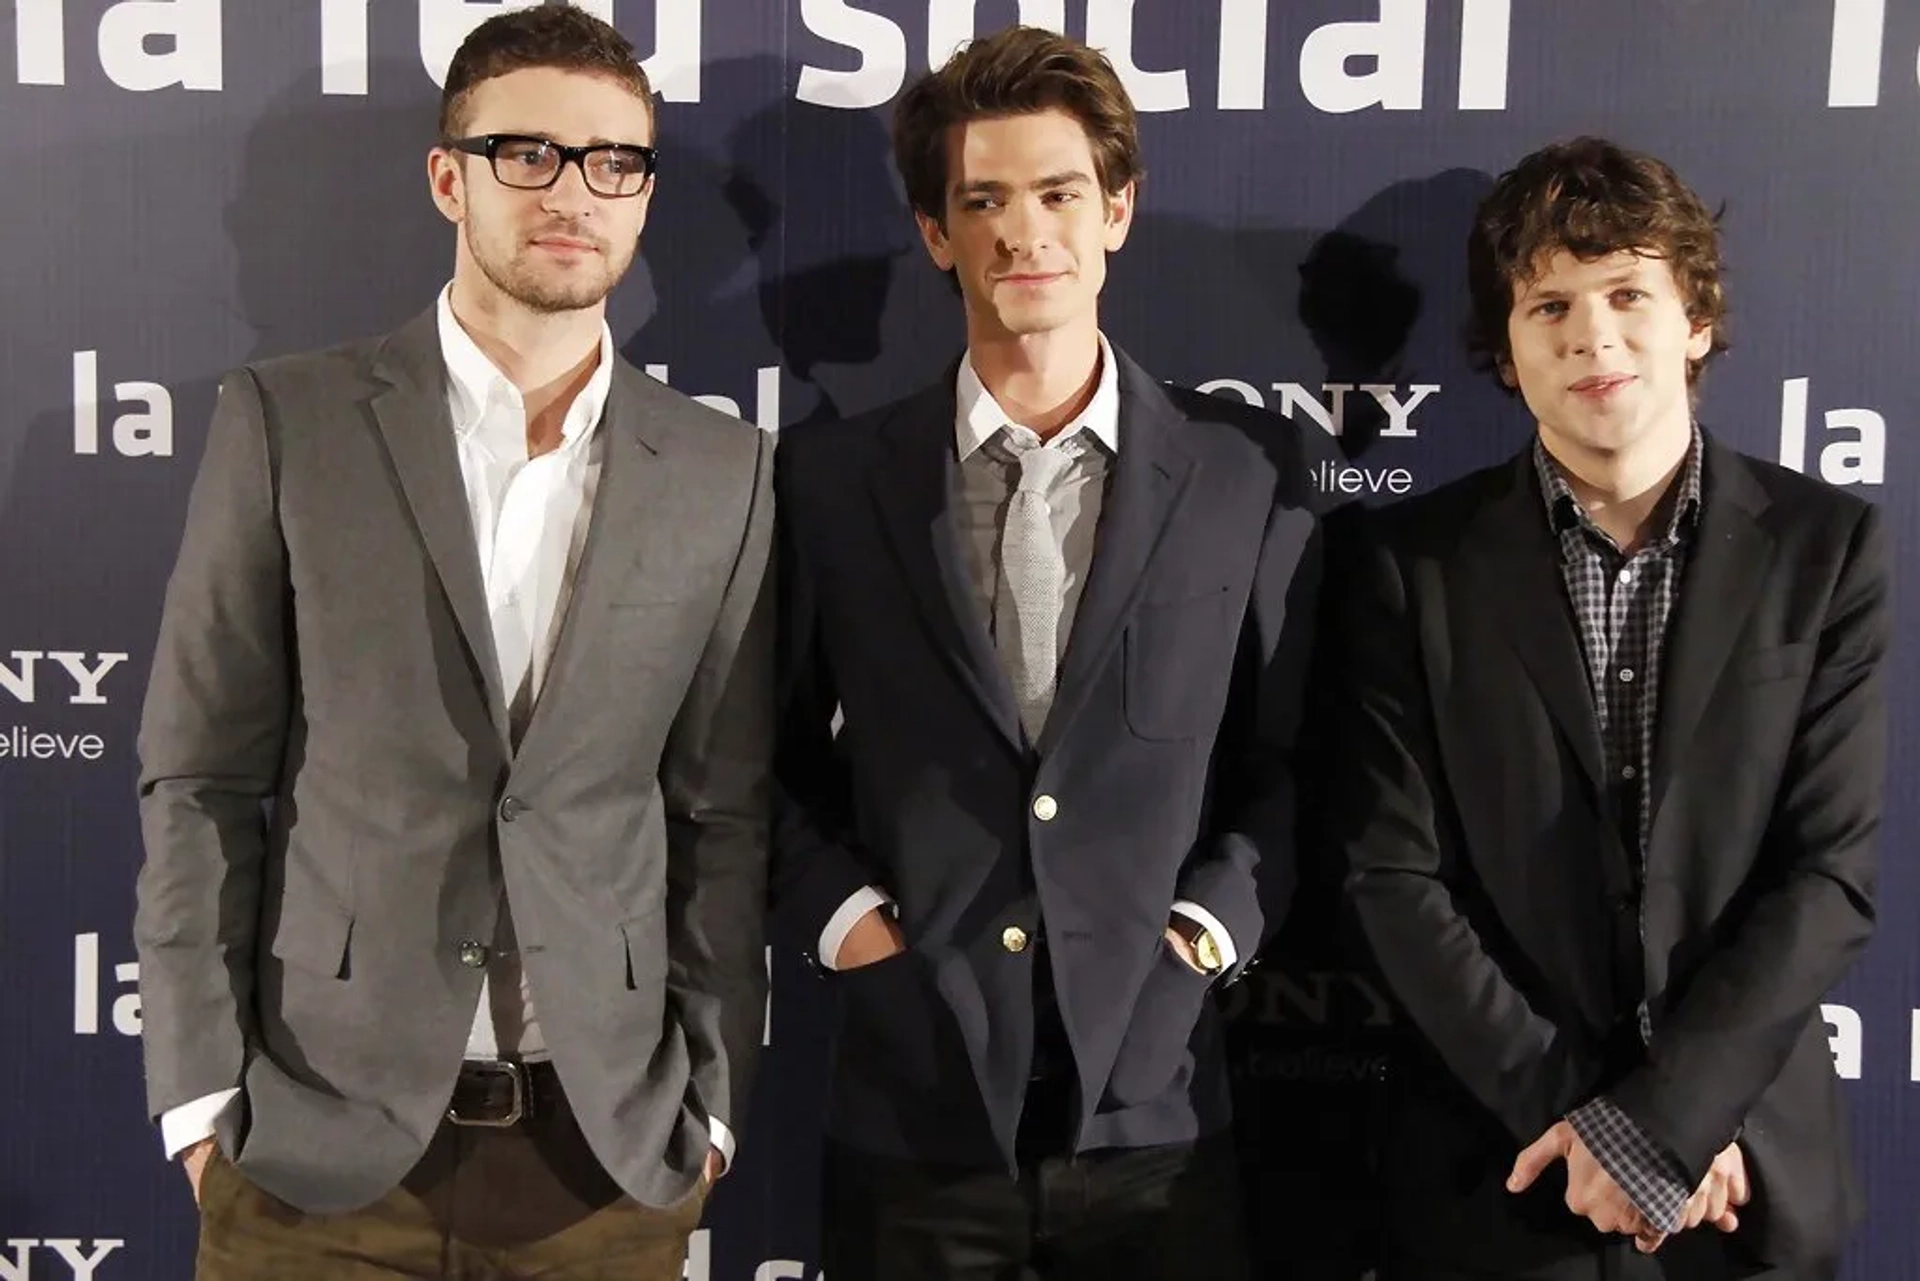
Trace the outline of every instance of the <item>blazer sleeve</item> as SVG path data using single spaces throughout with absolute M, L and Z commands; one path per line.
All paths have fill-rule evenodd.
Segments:
M 1377 969 L 1403 1012 L 1457 1080 L 1506 1127 L 1518 1144 L 1530 1143 L 1590 1092 L 1599 1066 L 1575 1035 L 1536 1011 L 1489 951 L 1465 908 L 1472 886 L 1454 843 L 1443 837 L 1440 815 L 1446 788 L 1419 650 L 1417 618 L 1401 566 L 1390 546 L 1374 540 L 1355 555 L 1355 580 L 1337 594 L 1339 638 L 1349 656 L 1339 719 L 1340 761 L 1330 828 L 1347 868 L 1347 895 Z
M 146 854 L 137 881 L 133 932 L 139 959 L 148 1108 L 156 1117 L 186 1102 L 240 1086 L 251 1036 L 257 920 L 268 835 L 263 806 L 278 790 L 289 731 L 292 672 L 288 633 L 291 604 L 287 560 L 277 517 L 277 465 L 260 388 L 253 374 L 242 369 L 223 380 L 189 503 L 182 543 L 169 581 L 138 735 L 140 820 Z
M 1886 772 L 1887 717 L 1884 666 L 1893 624 L 1888 599 L 1884 532 L 1877 508 L 1867 507 L 1853 531 L 1817 642 L 1815 658 L 1759 857 L 1750 907 L 1722 946 L 1704 961 L 1682 997 L 1656 1020 L 1647 1063 L 1608 1092 L 1614 1103 L 1684 1164 L 1697 1182 L 1780 1072 L 1826 994 L 1866 944 L 1875 923 L 1876 847 Z
M 1301 731 L 1308 670 L 1313 656 L 1325 553 L 1325 524 L 1304 508 L 1276 500 L 1264 530 L 1229 705 L 1238 714 L 1223 742 L 1227 749 L 1219 776 L 1216 821 L 1181 870 L 1175 897 L 1197 904 L 1220 920 L 1231 937 L 1237 963 L 1223 979 L 1235 980 L 1282 923 L 1298 879 L 1296 749 Z
M 771 764 L 775 577 L 770 563 L 774 520 L 772 477 L 773 436 L 759 432 L 747 505 L 734 566 L 698 666 L 669 734 L 661 767 L 667 838 L 668 1001 L 688 1042 L 693 1069 L 690 1091 L 705 1115 L 738 1132 L 746 1113 L 762 1041 L 767 983 L 764 927 L 769 846 L 769 777 Z
M 890 891 L 858 852 L 853 832 L 851 770 L 832 726 L 839 705 L 836 682 L 821 635 L 818 587 L 802 538 L 810 497 L 800 476 L 802 448 L 790 441 L 782 444 L 778 473 L 783 515 L 780 538 L 781 589 L 778 693 L 779 721 L 774 793 L 775 827 L 774 897 L 780 916 L 791 925 L 809 956 L 836 912 L 863 888 Z M 832 957 L 815 957 L 816 964 L 827 969 Z

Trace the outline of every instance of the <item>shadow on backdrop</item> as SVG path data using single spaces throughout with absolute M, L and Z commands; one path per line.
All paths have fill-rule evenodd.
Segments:
M 748 419 L 790 424 L 851 414 L 906 390 L 887 356 L 904 350 L 886 320 L 896 288 L 896 263 L 917 250 L 904 204 L 893 187 L 884 118 L 876 113 L 830 110 L 797 102 L 790 91 L 797 70 L 770 58 L 721 61 L 703 68 L 703 106 L 696 131 L 682 132 L 670 106 L 663 114 L 663 185 L 651 210 L 643 244 L 645 291 L 653 301 L 624 347 L 635 364 L 666 364 L 673 386 L 693 394 L 724 393 Z M 777 406 L 768 405 L 754 373 L 772 365 L 781 369 Z
M 1104 318 L 1108 333 L 1160 376 L 1190 386 L 1231 378 L 1244 386 L 1216 393 L 1240 399 L 1254 391 L 1271 410 L 1282 408 L 1276 383 L 1298 383 L 1312 395 L 1328 384 L 1386 384 L 1407 404 L 1420 385 L 1436 387 L 1407 421 L 1414 435 L 1382 439 L 1391 420 L 1375 397 L 1355 391 L 1344 398 L 1337 443 L 1301 409 L 1295 416 L 1314 451 L 1336 444 L 1345 459 L 1408 467 L 1421 490 L 1504 456 L 1524 440 L 1523 416 L 1485 373 L 1471 368 L 1464 345 L 1466 237 L 1473 211 L 1492 183 L 1484 174 L 1457 170 L 1388 187 L 1329 230 L 1223 227 L 1143 207 L 1128 245 L 1114 261 Z M 1229 1015 L 1237 1118 L 1256 1257 L 1262 1269 L 1302 1281 L 1357 1281 L 1377 1262 L 1382 1105 L 1395 1033 L 1390 1007 L 1345 922 L 1342 868 L 1323 836 L 1324 820 L 1314 807 L 1336 762 L 1324 747 L 1337 707 L 1340 637 L 1322 634 L 1302 748 L 1300 882 L 1291 912 L 1256 971 L 1220 997 Z M 1328 592 L 1342 589 L 1359 499 L 1328 496 Z
M 1278 408 L 1274 381 L 1312 382 L 1318 359 L 1312 342 L 1294 314 L 1290 292 L 1283 291 L 1319 233 L 1303 228 L 1223 225 L 1184 213 L 1159 212 L 1150 187 L 1143 195 L 1126 245 L 1108 260 L 1109 277 L 1101 299 L 1102 331 L 1158 378 L 1185 387 L 1199 387 L 1224 378 L 1250 385 L 1268 408 Z
M 1456 169 L 1386 187 L 1317 242 L 1299 267 L 1298 314 L 1321 356 L 1327 382 L 1437 385 L 1439 389 L 1419 412 L 1419 444 L 1406 446 L 1420 461 L 1419 488 L 1431 488 L 1471 470 L 1506 458 L 1523 444 L 1531 424 L 1522 406 L 1468 359 L 1465 336 L 1468 307 L 1466 248 L 1474 212 L 1493 184 L 1491 176 L 1475 170 Z M 1350 458 L 1361 457 L 1376 445 L 1387 418 L 1372 396 L 1352 396 L 1342 445 Z
M 805 395 L 786 416 L 789 422 L 832 419 L 868 406 L 844 405 L 822 378 L 828 366 L 870 366 L 881 357 L 883 323 L 897 265 L 918 266 L 919 244 L 893 175 L 886 122 L 879 113 L 828 109 L 800 102 L 787 93 L 736 127 L 728 139 L 730 170 L 725 195 L 744 223 L 758 268 L 758 297 L 763 321 L 781 349 L 787 370 L 802 384 Z M 888 391 L 877 386 L 875 399 L 885 399 Z
M 398 102 L 323 97 L 318 71 L 303 76 L 268 105 L 248 135 L 242 155 L 240 187 L 224 211 L 224 226 L 238 258 L 238 291 L 246 322 L 256 334 L 248 359 L 315 349 L 389 332 L 429 307 L 453 271 L 454 230 L 430 201 L 426 157 L 436 138 L 438 98 L 412 63 L 376 61 L 370 75 L 375 83 L 424 84 L 425 90 Z
M 610 313 L 615 339 L 628 359 L 643 368 L 665 366 L 666 381 L 688 395 L 725 395 L 749 422 L 757 419 L 755 369 L 778 362 L 778 353 L 755 304 L 755 264 L 746 246 L 747 230 L 725 196 L 728 173 L 721 146 L 731 115 L 777 93 L 781 65 L 774 59 L 751 59 L 703 66 L 701 102 L 696 110 L 656 100 L 660 157 L 657 181 L 634 268 L 613 298 Z

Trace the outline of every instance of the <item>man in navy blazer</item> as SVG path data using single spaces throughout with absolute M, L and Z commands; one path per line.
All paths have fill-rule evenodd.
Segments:
M 972 44 L 902 98 L 895 153 L 929 255 L 959 286 L 969 347 L 932 388 L 855 420 L 789 429 L 778 456 L 786 627 L 776 889 L 839 997 L 825 1172 L 825 1270 L 837 1281 L 948 1277 L 1149 1278 L 1246 1275 L 1219 1023 L 1208 993 L 1238 976 L 1283 914 L 1295 876 L 1293 759 L 1321 556 L 1303 437 L 1287 422 L 1244 405 L 1161 386 L 1100 333 L 1096 308 L 1107 256 L 1127 238 L 1140 170 L 1134 111 L 1109 63 L 1077 40 L 1019 27 Z

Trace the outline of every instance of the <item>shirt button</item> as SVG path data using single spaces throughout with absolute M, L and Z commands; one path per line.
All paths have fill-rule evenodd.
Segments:
M 458 953 L 461 964 L 466 967 L 475 969 L 485 967 L 489 953 L 486 946 L 474 940 L 464 940 L 459 945 Z
M 1636 778 L 1638 773 L 1637 768 L 1631 765 L 1627 765 L 1621 769 L 1621 777 L 1626 780 L 1630 781 Z
M 1629 668 L 1621 668 L 1619 674 L 1619 679 L 1623 682 L 1631 683 L 1635 678 L 1635 673 L 1633 669 Z
M 1627 568 L 1623 568 L 1618 572 L 1617 581 L 1623 584 L 1631 583 L 1634 577 L 1634 570 Z
M 1032 805 L 1032 813 L 1039 820 L 1043 822 L 1050 822 L 1056 817 L 1059 810 L 1058 803 L 1051 795 L 1043 794 L 1035 798 Z
M 515 796 L 507 795 L 502 800 L 499 806 L 499 814 L 502 821 L 510 823 L 516 820 L 527 808 L 526 804 Z
M 1028 946 L 1029 936 L 1020 926 L 1008 926 L 1003 931 L 1001 938 L 1003 948 L 1010 953 L 1018 954 L 1024 951 Z

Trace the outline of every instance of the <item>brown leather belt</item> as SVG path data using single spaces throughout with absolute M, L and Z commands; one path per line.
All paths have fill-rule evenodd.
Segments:
M 563 1112 L 566 1105 L 557 1075 L 550 1062 L 525 1063 L 516 1061 L 470 1060 L 462 1064 L 447 1111 L 447 1119 L 457 1125 L 503 1128 L 533 1117 Z

